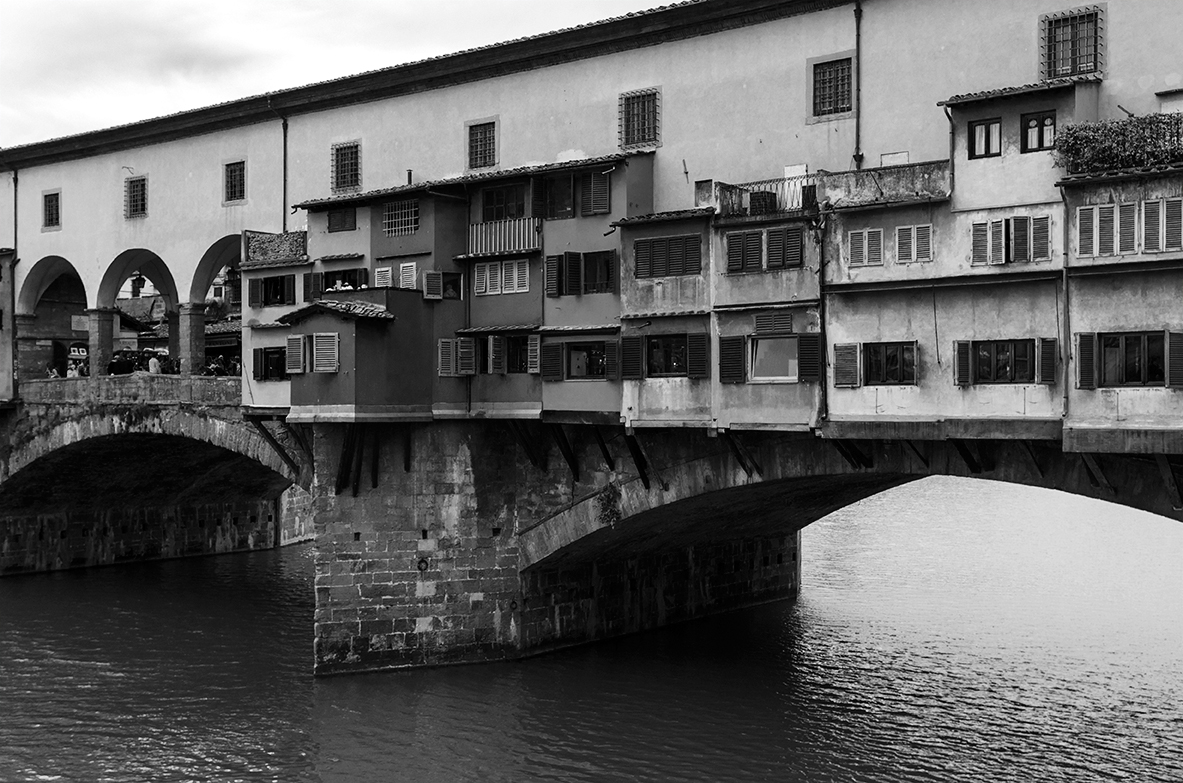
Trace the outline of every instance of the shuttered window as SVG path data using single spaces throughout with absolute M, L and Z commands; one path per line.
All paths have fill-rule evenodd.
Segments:
M 323 373 L 334 373 L 338 371 L 339 365 L 338 351 L 339 347 L 339 335 L 335 333 L 317 333 L 312 335 L 312 372 Z
M 334 232 L 352 231 L 356 229 L 356 208 L 344 208 L 342 209 L 330 210 L 327 214 L 327 231 Z
M 719 378 L 722 383 L 744 383 L 746 379 L 746 336 L 720 336 L 719 341 Z
M 1162 201 L 1143 201 L 1143 245 L 1145 252 L 1159 252 L 1162 248 Z
M 861 375 L 859 357 L 860 349 L 857 343 L 834 345 L 834 387 L 842 387 L 851 388 L 860 386 Z
M 1113 204 L 1097 206 L 1097 255 L 1104 256 L 1113 255 L 1115 250 L 1115 224 L 1116 210 Z
M 1163 249 L 1168 251 L 1183 249 L 1183 199 L 1167 199 L 1164 204 L 1164 240 Z
M 305 372 L 305 358 L 304 353 L 305 337 L 302 335 L 293 335 L 286 338 L 285 371 L 289 374 L 297 374 Z
M 284 347 L 253 348 L 252 355 L 252 378 L 257 381 L 278 381 L 287 380 L 288 376 L 285 370 L 286 361 L 286 351 Z
M 430 270 L 423 273 L 423 298 L 429 300 L 443 300 L 443 273 L 440 271 Z
M 480 296 L 529 292 L 529 259 L 517 259 L 503 262 L 482 262 L 474 264 L 474 294 Z
M 1012 219 L 1011 244 L 1011 260 L 1018 262 L 1027 262 L 1031 260 L 1031 219 L 1027 217 L 1016 217 Z
M 620 344 L 615 341 L 608 341 L 604 343 L 604 377 L 609 380 L 617 380 L 620 376 Z
M 800 382 L 820 382 L 822 371 L 822 336 L 817 333 L 807 333 L 797 335 L 798 349 L 798 378 Z
M 1165 386 L 1167 372 L 1166 333 L 1162 331 L 1100 334 L 1096 337 L 1099 385 L 1105 387 L 1130 386 Z
M 560 273 L 563 257 L 558 255 L 546 256 L 544 264 L 544 284 L 546 297 L 557 297 L 562 294 Z
M 527 346 L 527 373 L 532 374 L 540 374 L 540 336 L 536 334 L 528 335 Z
M 438 375 L 442 377 L 450 377 L 458 375 L 456 363 L 456 340 L 453 338 L 443 338 L 438 341 L 438 356 L 437 354 Z
M 621 378 L 627 380 L 638 380 L 644 378 L 644 338 L 640 336 L 626 336 L 621 339 Z
M 1085 390 L 1095 389 L 1097 384 L 1096 361 L 1096 349 L 1097 335 L 1093 333 L 1077 333 L 1077 342 L 1076 364 L 1077 370 L 1077 388 Z
M 727 269 L 728 273 L 756 272 L 761 271 L 763 266 L 762 249 L 763 231 L 749 231 L 747 232 L 734 232 L 726 235 L 727 251 Z
M 388 288 L 393 286 L 393 267 L 379 267 L 374 270 L 374 283 L 375 287 L 384 288 Z
M 252 279 L 248 281 L 248 305 L 252 307 L 274 306 L 295 304 L 295 274 Z
M 932 226 L 928 224 L 911 226 L 901 226 L 896 228 L 896 257 L 898 263 L 907 263 L 923 261 L 928 261 L 932 260 L 931 238 Z
M 550 382 L 563 380 L 563 343 L 548 343 L 541 346 L 541 380 Z
M 1031 251 L 1032 261 L 1051 260 L 1051 239 L 1050 216 L 1037 216 L 1032 218 L 1032 229 L 1031 234 L 1032 238 Z
M 488 338 L 487 352 L 488 360 L 487 372 L 491 374 L 506 374 L 507 368 L 506 338 L 499 335 L 495 335 Z
M 1183 388 L 1183 332 L 1175 332 L 1167 331 L 1167 375 L 1166 380 L 1167 386 L 1174 388 Z
M 1006 236 L 1007 220 L 990 220 L 989 228 L 990 247 L 989 264 L 1004 264 L 1006 261 Z
M 399 264 L 399 283 L 398 287 L 402 289 L 415 289 L 417 280 L 417 266 L 415 262 L 405 262 Z
M 564 295 L 576 295 L 582 293 L 582 257 L 580 253 L 567 251 L 563 255 L 563 283 L 562 287 Z
M 1058 355 L 1058 340 L 1054 338 L 1039 338 L 1038 343 L 1038 365 L 1037 382 L 1047 385 L 1052 385 L 1056 383 Z
M 1157 252 L 1183 249 L 1183 199 L 1142 201 L 1142 223 L 1143 245 L 1145 252 Z
M 955 385 L 964 387 L 972 384 L 972 346 L 970 341 L 954 341 L 954 359 L 953 368 Z
M 477 371 L 477 346 L 475 338 L 468 337 L 456 338 L 456 372 L 460 375 L 475 375 Z
M 755 315 L 755 328 L 757 334 L 784 334 L 792 332 L 792 313 L 785 311 L 768 312 Z
M 803 227 L 799 225 L 792 225 L 781 228 L 770 229 L 767 233 L 767 269 L 773 269 L 802 266 L 803 261 Z
M 915 385 L 917 381 L 918 345 L 914 342 L 899 342 L 895 343 L 862 343 L 862 380 L 865 385 Z
M 635 277 L 639 278 L 690 275 L 701 273 L 701 237 L 697 235 L 634 240 Z
M 606 214 L 610 212 L 610 174 L 605 172 L 586 172 L 580 175 L 580 212 L 582 216 L 588 216 L 600 214 Z
M 687 351 L 687 374 L 690 379 L 710 378 L 710 336 L 704 332 L 686 335 Z
M 867 229 L 848 232 L 847 257 L 849 266 L 882 265 L 882 251 L 883 233 L 882 229 Z
M 979 384 L 1029 383 L 1035 381 L 1035 340 L 1005 340 L 975 341 L 971 343 L 969 369 L 971 383 Z M 956 356 L 957 360 L 955 370 L 958 376 L 958 382 L 961 386 L 966 369 L 961 363 L 962 343 L 958 343 Z
M 972 226 L 971 259 L 971 263 L 976 265 L 983 264 L 987 264 L 989 260 L 989 225 L 985 222 L 974 222 Z
M 1079 207 L 1077 211 L 1077 256 L 1097 256 L 1096 236 L 1097 230 L 1097 207 L 1093 206 Z
M 1117 253 L 1122 254 L 1128 254 L 1137 252 L 1137 203 L 1123 203 L 1118 205 L 1117 210 L 1118 223 L 1117 230 Z

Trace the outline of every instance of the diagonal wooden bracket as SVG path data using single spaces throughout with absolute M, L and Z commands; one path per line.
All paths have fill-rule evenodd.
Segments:
M 723 430 L 722 434 L 736 460 L 749 478 L 754 474 L 756 474 L 762 477 L 763 472 L 761 467 L 757 460 L 752 456 L 750 452 L 730 430 Z
M 251 422 L 259 433 L 272 449 L 298 478 L 302 470 L 299 465 L 261 421 L 257 419 L 251 419 Z
M 949 441 L 958 453 L 968 469 L 973 474 L 980 474 L 982 471 L 982 466 L 972 452 L 968 445 L 963 439 L 951 438 Z
M 579 482 L 579 468 L 577 458 L 562 428 L 562 424 L 555 423 L 548 426 L 551 435 L 568 465 L 571 471 L 574 480 Z
M 615 462 L 609 450 L 601 432 L 598 426 L 592 425 L 592 430 L 607 467 L 611 471 L 615 471 Z
M 546 472 L 545 456 L 535 440 L 523 422 L 511 418 L 507 423 L 515 438 L 525 453 L 532 466 L 542 472 Z
M 1183 511 L 1183 504 L 1173 467 L 1166 454 L 1155 454 L 1155 459 L 1160 471 L 1165 489 L 1166 489 L 1173 511 Z
M 357 424 L 349 423 L 346 428 L 342 443 L 341 451 L 338 462 L 338 469 L 335 484 L 335 494 L 339 495 L 348 485 L 352 466 L 353 457 L 356 448 L 357 432 Z
M 1019 442 L 1025 452 L 1026 453 L 1040 478 L 1045 478 L 1045 474 L 1039 463 L 1034 451 L 1034 449 L 1030 442 L 1026 440 L 1020 440 Z
M 1095 488 L 1101 489 L 1111 495 L 1116 495 L 1116 490 L 1106 478 L 1093 454 L 1081 452 L 1080 455 L 1085 467 L 1091 485 Z
M 874 464 L 872 458 L 861 450 L 854 441 L 841 439 L 833 439 L 830 441 L 835 447 L 839 453 L 851 468 L 856 470 L 873 468 Z
M 915 443 L 911 440 L 906 440 L 905 442 L 911 452 L 926 470 L 930 468 L 930 463 L 928 458 L 923 454 Z
M 651 486 L 648 474 L 648 463 L 634 435 L 626 432 L 624 438 L 631 457 L 640 479 L 644 488 L 648 490 Z

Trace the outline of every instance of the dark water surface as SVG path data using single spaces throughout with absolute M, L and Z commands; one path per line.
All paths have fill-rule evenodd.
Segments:
M 0 780 L 125 781 L 606 781 L 1183 780 L 1183 524 L 1057 493 L 954 479 L 931 479 L 872 498 L 804 531 L 804 588 L 799 600 L 516 663 L 313 680 L 311 676 L 312 548 L 0 579 Z

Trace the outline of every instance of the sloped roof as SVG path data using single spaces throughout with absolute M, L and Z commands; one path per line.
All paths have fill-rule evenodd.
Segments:
M 284 324 L 291 324 L 319 313 L 328 313 L 351 319 L 363 318 L 383 320 L 395 320 L 395 315 L 384 307 L 366 302 L 360 302 L 329 300 L 319 300 L 294 311 L 280 316 L 277 320 Z
M 624 226 L 649 223 L 673 221 L 695 218 L 708 217 L 717 212 L 713 206 L 708 206 L 689 209 L 677 210 L 629 217 L 613 222 L 612 226 Z
M 456 330 L 456 334 L 478 334 L 489 333 L 534 331 L 538 329 L 538 324 L 534 323 L 526 323 L 522 324 L 481 326 L 476 326 L 460 328 Z
M 306 255 L 295 257 L 268 258 L 260 260 L 254 260 L 242 261 L 239 266 L 239 270 L 249 270 L 267 268 L 290 267 L 297 266 L 310 265 L 314 262 Z
M 1083 82 L 1094 82 L 1101 81 L 1101 75 L 1097 73 L 1092 73 L 1074 76 L 1057 78 L 1021 85 L 956 95 L 937 103 L 938 106 L 953 106 L 1052 90 L 1067 88 Z

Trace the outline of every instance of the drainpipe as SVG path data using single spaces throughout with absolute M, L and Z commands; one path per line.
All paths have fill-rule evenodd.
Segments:
M 281 217 L 282 232 L 287 233 L 288 203 L 288 119 L 271 106 L 271 96 L 268 96 L 267 101 L 268 108 L 281 120 L 282 134 L 282 194 Z
M 17 365 L 17 350 L 18 346 L 16 329 L 15 306 L 16 295 L 15 284 L 15 268 L 18 262 L 19 232 L 19 170 L 13 167 L 13 243 L 9 274 L 10 275 L 9 286 L 8 319 L 12 326 L 10 332 L 11 354 L 11 366 L 2 370 L 11 373 L 12 383 L 12 395 L 14 399 L 19 397 Z
M 949 153 L 950 175 L 950 185 L 949 189 L 951 196 L 954 189 L 955 167 L 955 124 L 948 106 L 944 106 L 943 109 L 949 123 Z
M 818 238 L 818 280 L 819 288 L 818 305 L 819 327 L 822 357 L 819 382 L 819 422 L 828 420 L 828 396 L 827 392 L 828 376 L 828 350 L 826 346 L 827 338 L 825 315 L 826 295 L 824 291 L 825 269 L 825 232 L 828 213 L 822 212 L 819 207 L 819 214 L 821 218 L 817 234 Z
M 1069 369 L 1069 359 L 1072 354 L 1069 299 L 1069 246 L 1070 238 L 1069 217 L 1069 205 L 1065 190 L 1061 185 L 1059 189 L 1064 206 L 1063 235 L 1063 254 L 1062 275 L 1063 311 L 1062 341 L 1064 346 L 1064 376 L 1062 400 L 1063 404 L 1062 418 L 1066 421 L 1068 417 L 1070 400 L 1069 395 L 1071 380 Z
M 854 12 L 855 22 L 855 63 L 854 67 L 855 81 L 854 87 L 855 93 L 854 101 L 855 111 L 855 141 L 853 157 L 856 170 L 861 170 L 864 158 L 861 148 L 861 116 L 862 112 L 861 99 L 861 25 L 863 12 L 861 0 L 856 0 Z

